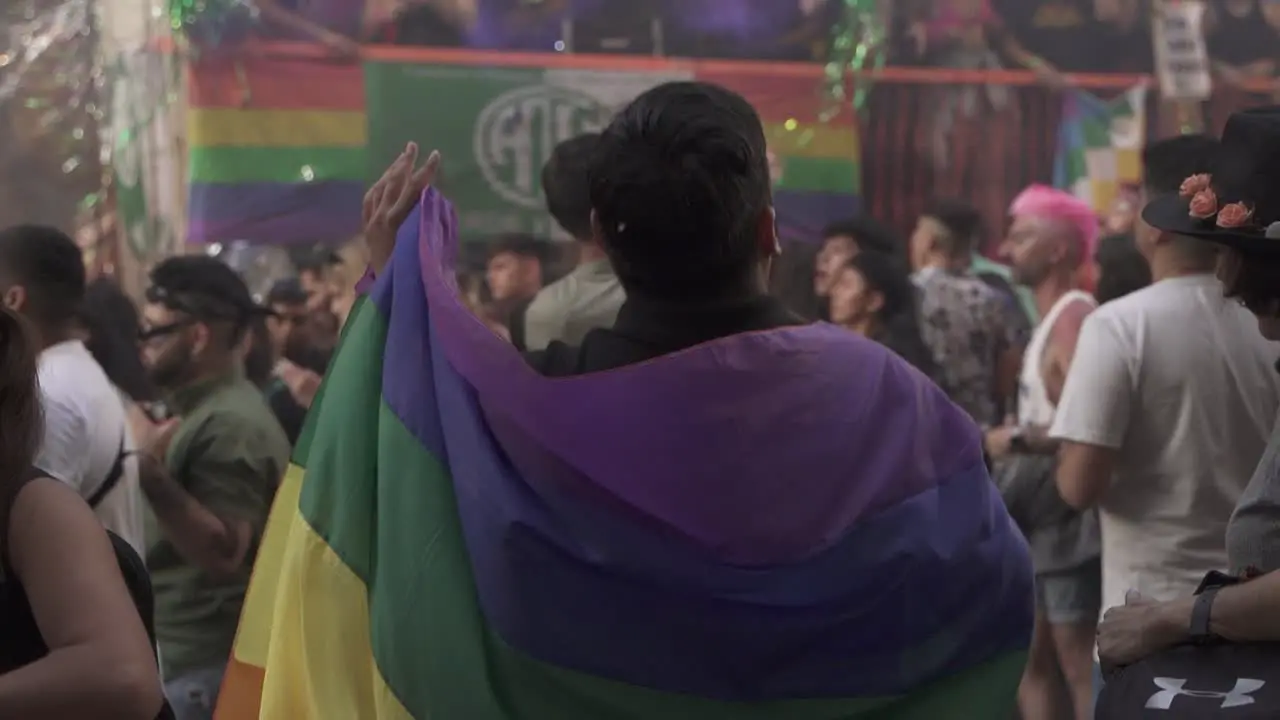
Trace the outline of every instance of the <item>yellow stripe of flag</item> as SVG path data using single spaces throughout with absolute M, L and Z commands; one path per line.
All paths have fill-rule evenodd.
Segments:
M 367 587 L 300 515 L 294 517 L 287 546 L 270 636 L 269 656 L 262 690 L 260 720 L 346 720 L 360 718 L 383 720 L 414 720 L 388 687 L 373 657 Z
M 304 472 L 298 465 L 290 464 L 277 492 L 254 566 L 251 580 L 246 596 L 233 651 L 236 661 L 263 669 L 266 665 L 272 615 L 276 602 L 277 580 L 281 575 L 286 545 L 292 524 L 297 516 Z
M 211 147 L 364 147 L 367 143 L 366 114 L 362 112 L 298 110 L 260 110 L 215 108 L 190 110 L 188 114 L 188 138 L 192 146 Z
M 376 665 L 372 651 L 367 588 L 298 512 L 304 470 L 291 464 L 278 491 L 246 599 L 227 677 L 219 698 L 217 720 L 349 720 L 353 718 L 376 718 L 380 720 L 413 720 L 387 686 Z M 314 682 L 326 678 L 334 682 Z
M 770 150 L 782 156 L 789 157 L 857 161 L 859 154 L 859 146 L 856 128 L 819 123 L 802 123 L 793 119 L 785 122 L 767 123 L 765 127 L 766 136 Z

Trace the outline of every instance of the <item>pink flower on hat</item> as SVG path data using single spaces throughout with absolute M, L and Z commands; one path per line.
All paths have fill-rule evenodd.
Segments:
M 1197 191 L 1191 199 L 1189 207 L 1189 213 L 1191 217 L 1202 220 L 1206 220 L 1213 217 L 1218 211 L 1218 198 L 1212 189 L 1206 187 Z
M 1241 202 L 1236 202 L 1225 205 L 1219 210 L 1216 223 L 1218 227 L 1229 229 L 1239 228 L 1248 224 L 1252 218 L 1253 214 L 1253 209 Z
M 1184 180 L 1180 186 L 1179 195 L 1184 198 L 1192 198 L 1200 192 L 1210 188 L 1211 178 L 1210 174 L 1201 173 L 1193 175 Z

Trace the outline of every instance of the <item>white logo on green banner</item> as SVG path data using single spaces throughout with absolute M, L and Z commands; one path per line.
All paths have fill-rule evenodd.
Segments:
M 561 87 L 537 85 L 516 89 L 494 98 L 481 112 L 475 125 L 473 147 L 478 166 L 486 182 L 497 195 L 514 204 L 534 210 L 542 209 L 543 201 L 539 180 L 541 170 L 557 144 L 586 132 L 598 132 L 608 121 L 612 110 L 590 95 Z

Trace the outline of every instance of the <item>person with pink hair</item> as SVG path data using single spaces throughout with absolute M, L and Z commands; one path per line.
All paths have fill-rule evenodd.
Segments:
M 1039 184 L 1033 184 L 1021 192 L 1011 203 L 1009 213 L 1015 221 L 1022 218 L 1035 222 L 1061 223 L 1074 231 L 1068 234 L 1067 240 L 1081 243 L 1081 250 L 1086 258 L 1090 256 L 1096 246 L 1100 231 L 1100 218 L 1088 202 L 1066 191 Z
M 1023 191 L 1011 204 L 1012 226 L 999 251 L 1010 267 L 1015 281 L 1032 289 L 1041 320 L 1026 347 L 1020 374 L 1016 421 L 987 432 L 987 453 L 999 463 L 997 478 L 1007 505 L 1028 539 L 1036 568 L 1037 614 L 1032 646 L 1019 691 L 1019 708 L 1023 718 L 1055 717 L 1056 670 L 1060 668 L 1069 688 L 1076 719 L 1092 718 L 1092 648 L 1101 599 L 1100 542 L 1096 512 L 1072 510 L 1059 496 L 1054 483 L 1057 442 L 1047 437 L 1085 319 L 1097 307 L 1093 296 L 1079 288 L 1080 271 L 1092 256 L 1099 236 L 1099 219 L 1089 204 L 1069 193 L 1036 184 Z
M 1090 262 L 1095 253 L 1101 232 L 1101 218 L 1087 202 L 1065 191 L 1034 183 L 1015 198 L 1010 207 L 1010 214 L 1015 220 L 1020 217 L 1028 218 L 1029 222 L 1039 222 L 1071 230 L 1065 237 L 1067 241 L 1080 243 L 1079 251 L 1083 259 L 1077 271 L 1076 283 L 1083 289 L 1092 290 L 1093 282 Z

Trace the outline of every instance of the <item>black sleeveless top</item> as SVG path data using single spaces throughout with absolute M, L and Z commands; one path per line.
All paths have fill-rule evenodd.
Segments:
M 0 630 L 0 675 L 26 665 L 46 655 L 48 651 L 37 625 L 26 595 L 9 562 L 8 543 L 9 514 L 14 500 L 22 488 L 31 481 L 42 475 L 33 468 L 27 471 L 22 478 L 0 503 Z
M 48 654 L 48 648 L 43 639 L 25 592 L 11 566 L 7 549 L 10 512 L 15 498 L 23 487 L 33 480 L 45 477 L 44 473 L 32 467 L 0 501 L 0 675 L 35 662 Z M 148 573 L 142 560 L 127 542 L 113 533 L 107 531 L 128 590 L 143 621 L 153 648 L 155 644 L 153 615 L 154 599 Z M 156 720 L 166 720 L 173 717 L 172 711 L 166 702 Z
M 11 569 L 6 556 L 0 576 L 0 675 L 21 667 L 45 656 L 48 652 L 24 590 Z M 145 568 L 133 549 L 120 537 L 108 531 L 128 587 L 135 604 L 138 608 L 154 647 L 154 629 L 152 615 L 153 599 Z

